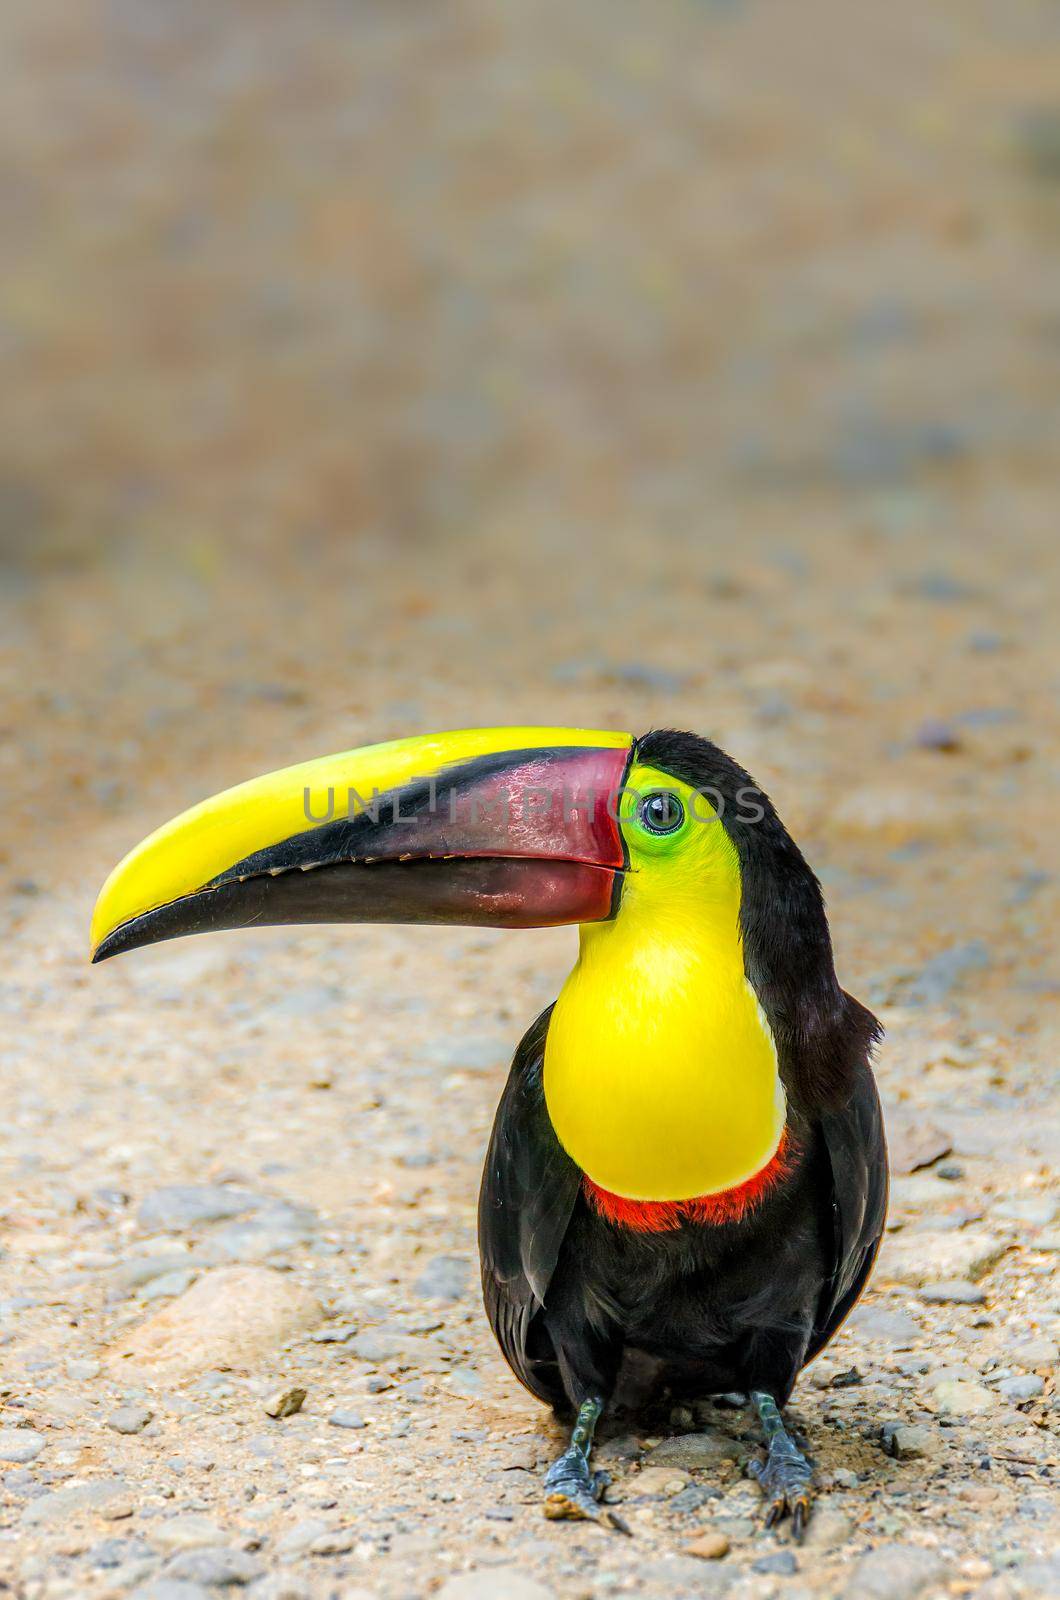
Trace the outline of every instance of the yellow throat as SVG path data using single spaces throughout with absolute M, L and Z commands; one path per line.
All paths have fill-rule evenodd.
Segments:
M 740 872 L 736 851 L 719 821 L 689 818 L 677 839 L 648 838 L 636 827 L 632 801 L 619 817 L 631 859 L 616 920 L 581 927 L 579 959 L 562 989 L 549 1025 L 544 1065 L 544 1091 L 550 1120 L 563 1147 L 586 1175 L 609 1192 L 635 1200 L 685 1200 L 730 1189 L 760 1172 L 777 1151 L 785 1124 L 785 1102 L 772 1035 L 745 972 L 739 922 Z M 705 819 L 706 803 L 665 773 L 635 767 L 627 782 L 642 794 L 653 786 L 678 794 Z

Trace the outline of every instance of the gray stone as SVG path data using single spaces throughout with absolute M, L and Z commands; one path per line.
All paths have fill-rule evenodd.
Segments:
M 342 1429 L 364 1429 L 367 1425 L 363 1417 L 352 1411 L 340 1408 L 332 1412 L 328 1419 L 330 1425 Z
M 429 1261 L 415 1282 L 414 1291 L 421 1298 L 448 1301 L 455 1301 L 467 1294 L 471 1273 L 471 1263 L 465 1258 L 441 1255 Z
M 979 1370 L 968 1365 L 956 1363 L 942 1365 L 931 1370 L 925 1378 L 926 1387 L 932 1388 L 943 1382 L 953 1380 L 965 1380 L 978 1382 L 980 1377 Z
M 944 1446 L 936 1428 L 925 1425 L 903 1423 L 885 1432 L 884 1441 L 889 1453 L 899 1460 L 905 1460 L 927 1458 L 940 1452 Z
M 319 1228 L 319 1219 L 311 1208 L 286 1202 L 265 1204 L 260 1211 L 245 1220 L 232 1222 L 212 1232 L 197 1249 L 195 1257 L 214 1265 L 220 1262 L 259 1262 L 283 1255 L 312 1238 Z
M 965 1416 L 982 1414 L 991 1410 L 996 1406 L 996 1398 L 990 1390 L 980 1383 L 961 1379 L 946 1379 L 932 1386 L 935 1405 L 943 1415 Z
M 651 1466 L 672 1466 L 690 1469 L 713 1466 L 722 1461 L 738 1461 L 747 1454 L 746 1448 L 724 1434 L 704 1431 L 666 1438 L 646 1458 Z
M 981 1304 L 985 1302 L 985 1292 L 975 1284 L 962 1279 L 949 1279 L 923 1285 L 917 1296 L 926 1303 L 943 1304 Z
M 1009 1359 L 1014 1363 L 1029 1369 L 1052 1368 L 1056 1366 L 1060 1353 L 1056 1342 L 1043 1335 L 1033 1335 L 1013 1342 L 1008 1348 Z
M 895 1349 L 914 1348 L 921 1337 L 921 1329 L 917 1322 L 905 1312 L 892 1310 L 871 1303 L 857 1306 L 848 1318 L 847 1327 L 856 1333 L 870 1339 L 877 1339 Z
M 138 1297 L 143 1303 L 149 1303 L 155 1300 L 177 1296 L 184 1293 L 196 1280 L 198 1273 L 193 1269 L 184 1267 L 175 1271 L 164 1273 L 151 1279 L 140 1291 Z
M 1014 1402 L 1022 1402 L 1035 1398 L 1043 1393 L 1045 1385 L 1041 1376 L 1033 1374 L 1014 1375 L 1000 1381 L 997 1386 L 999 1393 L 1005 1398 Z
M 372 1363 L 388 1362 L 408 1355 L 411 1341 L 395 1331 L 391 1331 L 380 1328 L 364 1331 L 354 1336 L 348 1343 L 348 1347 L 353 1355 L 361 1360 Z
M 793 1575 L 798 1569 L 798 1564 L 795 1555 L 789 1550 L 784 1550 L 761 1557 L 752 1563 L 752 1572 L 768 1574 Z
M 103 1540 L 89 1551 L 88 1558 L 93 1566 L 106 1570 L 117 1568 L 130 1561 L 148 1559 L 153 1555 L 152 1547 L 142 1539 L 116 1537 Z
M 93 1359 L 71 1359 L 66 1364 L 67 1375 L 76 1382 L 90 1382 L 99 1376 L 101 1369 L 101 1363 Z
M 165 1552 L 173 1552 L 223 1544 L 225 1536 L 220 1527 L 206 1516 L 193 1513 L 187 1513 L 153 1522 L 151 1529 L 151 1538 L 156 1547 Z
M 310 1554 L 317 1556 L 326 1556 L 346 1554 L 355 1548 L 356 1534 L 349 1528 L 329 1529 L 314 1539 L 309 1547 Z
M 152 1421 L 153 1413 L 147 1406 L 132 1404 L 119 1407 L 106 1418 L 107 1426 L 120 1434 L 131 1435 L 140 1433 Z
M 807 1547 L 824 1551 L 837 1548 L 853 1537 L 855 1526 L 852 1517 L 834 1507 L 827 1504 L 816 1507 L 804 1533 L 804 1542 Z
M 26 1464 L 36 1459 L 44 1448 L 45 1440 L 41 1434 L 29 1428 L 0 1428 L 0 1461 L 19 1464 Z
M 296 1557 L 308 1551 L 314 1542 L 332 1530 L 332 1523 L 320 1518 L 307 1518 L 284 1531 L 277 1540 L 276 1549 L 281 1556 Z
M 671 1511 L 681 1515 L 687 1515 L 699 1510 L 713 1499 L 717 1498 L 720 1492 L 716 1489 L 709 1489 L 699 1484 L 691 1484 L 670 1500 L 669 1507 Z
M 63 1524 L 86 1512 L 102 1512 L 128 1501 L 129 1485 L 119 1478 L 110 1478 L 79 1485 L 72 1485 L 58 1489 L 29 1501 L 23 1509 L 21 1519 L 27 1525 L 50 1525 Z
M 748 1516 L 725 1516 L 715 1514 L 711 1525 L 734 1541 L 753 1537 L 760 1529 L 760 1524 L 756 1519 Z
M 947 1576 L 945 1564 L 935 1552 L 917 1546 L 896 1544 L 880 1546 L 864 1555 L 857 1563 L 842 1594 L 850 1600 L 912 1600 L 930 1585 L 940 1583 Z
M 116 1266 L 110 1277 L 111 1288 L 123 1294 L 139 1289 L 156 1279 L 186 1268 L 189 1257 L 183 1252 L 170 1251 L 141 1256 L 134 1256 Z
M 215 1546 L 182 1551 L 172 1557 L 167 1564 L 164 1575 L 208 1587 L 232 1587 L 246 1585 L 263 1572 L 262 1563 L 245 1551 L 231 1547 Z
M 962 742 L 959 734 L 953 725 L 937 718 L 928 718 L 919 724 L 914 734 L 914 743 L 920 748 L 936 752 L 951 753 L 962 749 Z
M 137 1217 L 142 1228 L 166 1232 L 179 1232 L 209 1223 L 241 1216 L 267 1203 L 263 1197 L 231 1187 L 218 1185 L 173 1185 L 159 1188 L 144 1198 Z

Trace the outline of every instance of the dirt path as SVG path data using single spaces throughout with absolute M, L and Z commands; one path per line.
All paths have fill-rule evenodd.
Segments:
M 0 1580 L 26 1600 L 128 1595 L 190 1600 L 241 1585 L 254 1598 L 444 1594 L 447 1600 L 677 1594 L 1019 1597 L 1057 1593 L 1056 1015 L 1057 490 L 1055 49 L 1037 6 L 939 4 L 915 18 L 867 7 L 667 4 L 649 14 L 597 4 L 499 16 L 488 6 L 368 8 L 126 4 L 74 7 L 10 4 L 0 20 L 0 187 L 6 214 L 0 332 L 10 406 L 0 450 L 5 827 L 0 1246 Z M 514 1043 L 563 980 L 574 935 L 335 929 L 216 936 L 86 968 L 87 917 L 104 872 L 144 832 L 202 794 L 276 764 L 406 731 L 507 721 L 696 727 L 732 749 L 771 793 L 826 883 L 842 978 L 888 1025 L 879 1070 L 895 1140 L 894 1214 L 872 1293 L 795 1397 L 825 1493 L 807 1546 L 759 1530 L 749 1417 L 710 1408 L 672 1423 L 702 1440 L 651 1460 L 657 1436 L 618 1436 L 605 1449 L 633 1540 L 543 1521 L 537 1483 L 558 1437 L 497 1356 L 477 1298 L 474 1210 L 483 1145 Z M 299 1386 L 300 1413 L 273 1420 L 269 1399 Z M 686 1553 L 707 1532 L 729 1541 L 719 1560 Z

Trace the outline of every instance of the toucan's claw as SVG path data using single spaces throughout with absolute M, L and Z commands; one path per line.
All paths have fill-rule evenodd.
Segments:
M 590 1471 L 585 1453 L 576 1446 L 572 1446 L 550 1467 L 545 1480 L 546 1497 L 543 1509 L 548 1520 L 588 1520 L 628 1535 L 630 1531 L 623 1519 L 603 1502 L 603 1494 L 611 1479 L 606 1471 Z
M 792 1534 L 795 1541 L 801 1543 L 812 1511 L 813 1497 L 811 1484 L 812 1468 L 803 1456 L 791 1446 L 791 1451 L 771 1449 L 766 1462 L 751 1461 L 747 1470 L 758 1482 L 768 1500 L 763 1523 L 767 1529 L 773 1528 L 790 1514 L 792 1521 Z
M 628 1536 L 631 1530 L 622 1518 L 611 1508 L 601 1503 L 591 1494 L 557 1491 L 548 1495 L 544 1504 L 544 1516 L 550 1520 L 588 1520 Z

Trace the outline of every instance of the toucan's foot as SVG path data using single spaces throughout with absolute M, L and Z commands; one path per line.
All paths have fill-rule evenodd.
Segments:
M 550 1467 L 545 1480 L 546 1499 L 544 1505 L 545 1516 L 552 1520 L 591 1520 L 625 1531 L 629 1531 L 612 1510 L 602 1503 L 602 1496 L 611 1478 L 605 1471 L 592 1471 L 583 1452 L 573 1445 Z
M 590 1520 L 623 1533 L 629 1534 L 628 1526 L 613 1510 L 605 1505 L 602 1498 L 610 1479 L 606 1472 L 590 1470 L 589 1459 L 593 1434 L 602 1406 L 602 1401 L 592 1398 L 583 1404 L 576 1419 L 569 1448 L 550 1467 L 545 1479 L 544 1515 L 551 1520 Z
M 754 1399 L 764 1426 L 768 1443 L 766 1462 L 751 1461 L 747 1470 L 758 1481 L 766 1501 L 765 1527 L 773 1527 L 790 1513 L 794 1540 L 801 1542 L 812 1510 L 813 1500 L 813 1468 L 783 1425 L 774 1401 L 768 1396 L 754 1394 Z
M 792 1520 L 792 1532 L 796 1542 L 801 1542 L 813 1505 L 812 1469 L 807 1461 L 796 1451 L 795 1456 L 781 1458 L 771 1449 L 765 1463 L 753 1461 L 749 1464 L 749 1472 L 757 1479 L 766 1499 L 765 1526 L 772 1527 L 790 1513 Z

